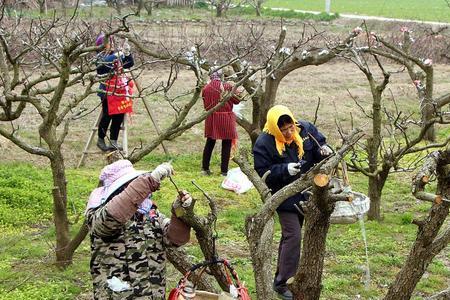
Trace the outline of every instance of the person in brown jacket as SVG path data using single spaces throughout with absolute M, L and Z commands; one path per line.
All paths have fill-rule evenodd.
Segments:
M 90 267 L 93 280 L 94 299 L 165 299 L 165 290 L 166 276 L 165 272 L 166 252 L 167 247 L 178 247 L 188 242 L 190 237 L 190 227 L 175 215 L 174 208 L 178 207 L 189 208 L 192 204 L 192 197 L 184 190 L 173 203 L 171 219 L 166 218 L 158 209 L 152 198 L 152 193 L 158 190 L 161 180 L 172 174 L 174 170 L 170 164 L 164 163 L 156 167 L 151 173 L 144 171 L 136 171 L 129 160 L 119 160 L 103 168 L 100 175 L 100 186 L 91 193 L 86 210 L 86 214 L 91 240 L 91 262 Z

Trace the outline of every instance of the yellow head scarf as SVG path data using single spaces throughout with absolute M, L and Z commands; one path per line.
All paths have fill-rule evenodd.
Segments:
M 297 124 L 297 120 L 293 116 L 292 112 L 286 106 L 280 105 L 275 105 L 268 111 L 267 115 L 267 119 L 266 123 L 264 127 L 264 132 L 272 135 L 275 137 L 276 147 L 280 155 L 285 151 L 285 144 L 289 145 L 294 141 L 298 147 L 298 154 L 299 158 L 302 158 L 304 153 L 303 146 L 303 142 L 299 134 L 299 129 L 296 125 L 296 129 L 292 139 L 289 142 L 285 139 L 277 124 L 279 118 L 283 115 L 287 115 L 293 120 L 294 124 Z

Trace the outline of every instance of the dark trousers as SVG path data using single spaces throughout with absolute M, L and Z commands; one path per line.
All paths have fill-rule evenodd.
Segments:
M 227 173 L 228 171 L 229 160 L 230 160 L 232 140 L 227 139 L 223 140 L 222 139 L 221 160 L 221 173 Z M 207 138 L 203 153 L 202 162 L 202 169 L 205 170 L 209 170 L 210 166 L 210 162 L 212 154 L 216 141 L 216 140 L 209 138 Z
M 98 136 L 100 139 L 104 139 L 106 135 L 109 125 L 111 122 L 110 135 L 110 140 L 117 140 L 119 135 L 120 128 L 124 119 L 124 114 L 117 114 L 109 116 L 108 112 L 108 105 L 107 101 L 106 96 L 101 96 L 102 106 L 102 114 L 101 119 L 99 123 L 98 130 Z
M 290 212 L 277 211 L 281 227 L 282 234 L 279 245 L 278 253 L 277 268 L 274 280 L 274 286 L 277 290 L 282 292 L 287 289 L 286 281 L 295 275 L 298 265 L 300 257 L 301 241 L 301 235 L 302 221 L 298 213 Z

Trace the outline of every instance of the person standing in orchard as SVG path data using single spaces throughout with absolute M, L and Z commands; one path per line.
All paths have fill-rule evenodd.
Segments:
M 100 97 L 102 105 L 102 113 L 98 128 L 98 134 L 97 147 L 103 151 L 122 150 L 122 148 L 118 143 L 118 138 L 120 129 L 124 120 L 125 113 L 131 112 L 131 100 L 127 97 L 131 94 L 132 86 L 132 81 L 123 76 L 123 69 L 133 68 L 134 62 L 130 46 L 126 40 L 120 50 L 114 48 L 114 40 L 111 35 L 105 42 L 105 36 L 102 32 L 96 39 L 96 46 L 100 46 L 104 45 L 104 49 L 97 54 L 96 60 L 97 74 L 100 78 L 105 78 L 100 83 L 98 95 Z M 106 144 L 105 139 L 110 123 L 110 145 Z
M 263 131 L 258 137 L 253 148 L 254 160 L 254 167 L 261 178 L 267 171 L 271 172 L 265 181 L 273 194 L 297 179 L 314 165 L 333 153 L 332 149 L 327 145 L 325 136 L 321 134 L 313 124 L 305 121 L 297 121 L 290 110 L 286 106 L 276 105 L 267 112 L 267 120 Z M 293 298 L 292 292 L 288 289 L 286 281 L 295 275 L 300 260 L 301 246 L 301 230 L 304 218 L 302 213 L 297 210 L 301 208 L 300 201 L 307 201 L 303 194 L 299 193 L 287 199 L 277 208 L 277 212 L 281 226 L 282 235 L 279 243 L 277 267 L 273 284 L 273 289 L 281 299 L 289 300 Z
M 205 121 L 205 133 L 206 141 L 203 152 L 202 161 L 202 173 L 205 175 L 211 175 L 210 162 L 216 140 L 222 140 L 221 159 L 221 173 L 224 177 L 227 175 L 232 146 L 237 143 L 236 117 L 233 111 L 233 106 L 241 101 L 240 100 L 237 93 L 231 96 L 226 94 L 234 89 L 230 83 L 223 81 L 223 75 L 221 70 L 215 70 L 210 76 L 210 82 L 203 88 L 202 93 L 204 108 L 207 111 L 213 108 L 222 101 L 226 97 L 230 97 L 224 105 L 209 115 Z

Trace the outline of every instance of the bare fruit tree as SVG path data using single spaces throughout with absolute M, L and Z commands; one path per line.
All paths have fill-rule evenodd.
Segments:
M 226 13 L 232 2 L 231 0 L 211 0 L 211 4 L 216 10 L 216 17 L 221 17 L 225 16 Z
M 263 8 L 262 5 L 267 1 L 265 0 L 248 0 L 247 3 L 252 6 L 255 10 L 256 16 L 260 17 L 261 16 L 261 12 Z
M 372 97 L 371 111 L 366 111 L 354 96 L 350 94 L 356 104 L 371 123 L 371 132 L 365 144 L 359 143 L 357 149 L 352 156 L 350 166 L 368 177 L 368 195 L 371 200 L 370 210 L 367 217 L 372 220 L 381 220 L 381 197 L 383 188 L 391 172 L 410 171 L 414 169 L 414 163 L 406 167 L 400 163 L 405 156 L 421 152 L 428 149 L 445 146 L 450 140 L 449 138 L 439 143 L 432 143 L 421 147 L 417 146 L 427 135 L 435 123 L 448 123 L 445 117 L 438 112 L 433 110 L 433 114 L 425 118 L 422 113 L 422 120 L 414 121 L 411 112 L 401 111 L 394 98 L 392 102 L 396 105 L 392 112 L 384 106 L 384 92 L 388 84 L 392 72 L 399 72 L 398 70 L 387 71 L 379 57 L 383 56 L 392 59 L 393 55 L 389 55 L 381 50 L 376 46 L 378 37 L 371 33 L 366 32 L 363 38 L 366 42 L 364 46 L 355 46 L 346 57 L 352 61 L 366 76 Z M 403 61 L 411 77 L 413 73 L 412 63 L 405 57 Z M 428 90 L 432 90 L 433 86 L 432 76 L 428 76 Z M 426 67 L 428 74 L 432 74 L 433 70 L 431 65 Z M 353 30 L 359 33 L 363 32 L 362 28 L 358 27 Z M 443 106 L 446 101 L 437 101 L 439 106 Z M 382 78 L 378 83 L 376 77 L 381 74 Z M 387 46 L 387 41 L 382 44 Z M 424 98 L 420 98 L 422 104 Z M 400 58 L 396 57 L 399 62 Z
M 2 111 L 0 115 L 0 134 L 11 141 L 22 149 L 32 154 L 48 157 L 51 166 L 53 181 L 52 196 L 53 194 L 54 220 L 56 231 L 56 258 L 58 265 L 63 266 L 71 263 L 73 254 L 87 232 L 86 226 L 82 225 L 78 234 L 72 240 L 69 234 L 69 222 L 67 212 L 67 184 L 63 154 L 61 148 L 65 138 L 69 132 L 71 110 L 84 100 L 92 91 L 92 87 L 96 82 L 92 74 L 92 67 L 86 55 L 90 52 L 95 51 L 95 47 L 86 47 L 92 39 L 89 28 L 80 24 L 74 25 L 72 21 L 64 21 L 56 18 L 48 21 L 41 21 L 39 25 L 32 23 L 22 23 L 18 20 L 5 18 L 0 19 L 2 26 L 0 49 L 0 64 L 2 84 L 2 95 L 0 99 L 0 104 Z M 18 123 L 26 116 L 25 109 L 30 106 L 37 111 L 40 118 L 37 135 L 44 144 L 33 141 L 29 141 L 21 136 L 22 131 Z M 85 83 L 82 92 L 76 95 L 71 95 L 66 91 L 71 87 L 77 85 L 82 81 Z
M 95 76 L 95 59 L 97 51 L 101 51 L 103 46 L 92 46 L 98 32 L 93 32 L 93 28 L 100 25 L 78 20 L 74 15 L 69 19 L 60 19 L 42 20 L 38 23 L 3 16 L 1 20 L 0 47 L 1 94 L 0 99 L 0 134 L 28 153 L 45 157 L 49 160 L 53 179 L 53 216 L 56 232 L 56 245 L 55 250 L 57 265 L 64 266 L 70 264 L 75 250 L 84 238 L 87 232 L 86 226 L 82 224 L 77 235 L 71 239 L 69 232 L 70 226 L 67 208 L 67 184 L 63 147 L 65 139 L 70 133 L 71 123 L 78 114 L 78 107 L 84 103 L 88 96 L 97 93 L 97 87 L 100 79 Z M 166 99 L 174 110 L 174 120 L 153 140 L 144 138 L 140 145 L 131 153 L 130 160 L 137 161 L 157 147 L 162 141 L 175 138 L 196 124 L 204 120 L 206 116 L 224 105 L 232 93 L 225 93 L 221 102 L 209 111 L 199 114 L 192 113 L 194 105 L 198 101 L 205 77 L 198 67 L 193 66 L 195 77 L 192 89 L 184 96 L 188 98 L 185 103 L 172 104 L 172 98 L 166 96 L 177 79 L 176 62 L 168 60 L 168 66 L 174 71 L 169 73 L 162 83 L 153 82 L 141 87 L 139 92 L 132 96 L 136 98 L 144 98 L 151 94 L 161 93 L 161 99 Z M 110 28 L 106 36 L 134 30 L 127 25 L 127 16 L 113 23 L 103 24 L 104 28 Z M 135 53 L 140 59 L 133 69 L 136 81 L 153 62 L 148 60 L 145 53 Z M 37 131 L 32 133 L 33 138 L 21 127 L 31 114 L 38 123 Z
M 239 125 L 243 127 L 254 143 L 265 124 L 268 110 L 275 104 L 278 90 L 283 79 L 295 70 L 310 66 L 316 66 L 328 63 L 342 53 L 350 49 L 356 34 L 352 32 L 344 39 L 326 43 L 323 47 L 318 47 L 315 40 L 321 38 L 321 33 L 317 32 L 313 29 L 309 34 L 306 31 L 307 26 L 305 25 L 303 33 L 298 41 L 290 47 L 285 45 L 287 30 L 284 26 L 281 31 L 277 42 L 270 51 L 271 55 L 266 55 L 267 59 L 264 63 L 266 67 L 260 77 L 249 77 L 249 79 L 244 81 L 243 85 L 251 97 L 252 105 L 252 112 L 250 120 L 243 117 L 238 118 Z M 235 61 L 232 66 L 238 79 L 244 76 L 255 67 L 243 61 Z
M 375 43 L 366 49 L 370 52 L 386 58 L 405 67 L 412 82 L 417 90 L 418 100 L 423 126 L 431 119 L 438 115 L 441 109 L 446 105 L 450 103 L 450 92 L 437 97 L 434 94 L 434 71 L 432 59 L 416 57 L 411 54 L 414 41 L 411 31 L 406 27 L 402 27 L 401 32 L 403 36 L 403 40 L 399 45 L 395 45 L 387 41 L 382 37 L 373 33 L 372 35 Z M 425 134 L 424 139 L 430 141 L 435 141 L 436 135 L 433 124 Z
M 245 129 L 253 144 L 264 126 L 268 110 L 275 104 L 278 90 L 283 79 L 294 71 L 309 66 L 316 66 L 328 63 L 351 48 L 357 33 L 351 32 L 343 39 L 337 39 L 333 41 L 325 41 L 324 47 L 318 47 L 319 41 L 323 39 L 323 33 L 317 31 L 305 23 L 299 37 L 293 37 L 297 41 L 290 45 L 286 45 L 287 29 L 283 26 L 276 42 L 265 36 L 264 29 L 249 24 L 248 30 L 241 32 L 233 30 L 233 36 L 222 36 L 222 32 L 213 32 L 222 43 L 215 45 L 209 45 L 203 41 L 196 41 L 192 49 L 184 49 L 188 53 L 205 53 L 212 52 L 218 48 L 222 49 L 222 59 L 205 55 L 194 56 L 193 54 L 187 57 L 199 57 L 198 64 L 201 70 L 208 70 L 213 66 L 224 69 L 228 66 L 232 66 L 227 75 L 228 79 L 234 81 L 245 88 L 247 95 L 246 101 L 251 101 L 251 119 L 239 115 L 236 122 Z M 128 38 L 144 53 L 152 57 L 162 59 L 168 59 L 193 68 L 192 61 L 179 53 L 172 53 L 168 47 L 163 47 L 164 51 L 157 51 L 145 45 L 151 44 L 151 41 L 144 41 L 140 38 L 127 34 Z M 258 61 L 249 59 L 250 54 L 258 55 Z M 214 60 L 218 60 L 217 65 L 213 64 Z

